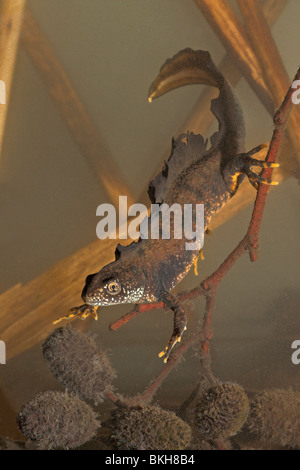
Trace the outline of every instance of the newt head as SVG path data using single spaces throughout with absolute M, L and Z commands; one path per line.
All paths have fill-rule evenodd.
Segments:
M 92 306 L 101 306 L 128 303 L 136 303 L 143 297 L 145 286 L 144 272 L 136 266 L 122 266 L 116 261 L 104 267 L 97 273 L 87 276 L 85 285 L 82 294 L 82 298 L 85 303 Z
M 120 304 L 139 303 L 144 300 L 144 294 L 146 286 L 146 280 L 147 276 L 141 262 L 139 255 L 136 251 L 137 244 L 134 241 L 131 245 L 125 246 L 117 245 L 115 253 L 116 260 L 105 266 L 97 273 L 87 276 L 84 288 L 81 294 L 84 304 L 70 309 L 66 315 L 54 321 L 53 325 L 61 321 L 75 318 L 79 318 L 83 320 L 90 316 L 97 320 L 97 308 L 100 306 L 107 306 Z

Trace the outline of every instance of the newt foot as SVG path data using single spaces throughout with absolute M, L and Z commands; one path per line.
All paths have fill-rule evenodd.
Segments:
M 167 363 L 170 353 L 173 348 L 177 343 L 181 342 L 182 335 L 183 333 L 187 328 L 186 325 L 181 332 L 177 331 L 174 331 L 167 345 L 164 350 L 159 353 L 158 356 L 160 358 L 164 356 L 165 356 L 163 360 L 164 363 Z
M 271 179 L 265 178 L 260 175 L 253 170 L 255 167 L 263 169 L 268 168 L 270 169 L 279 167 L 279 164 L 256 159 L 252 156 L 261 151 L 267 145 L 263 144 L 258 146 L 246 153 L 239 154 L 234 157 L 225 170 L 224 174 L 225 180 L 232 194 L 236 194 L 235 193 L 238 187 L 239 182 L 239 178 L 241 175 L 245 175 L 248 177 L 249 181 L 256 190 L 258 190 L 259 184 L 274 185 L 279 183 L 275 181 L 271 181 Z
M 88 316 L 92 316 L 96 321 L 98 319 L 97 310 L 98 306 L 92 306 L 85 304 L 82 305 L 78 307 L 74 307 L 70 309 L 68 314 L 54 321 L 53 324 L 56 324 L 63 320 L 68 320 L 72 318 L 77 317 L 81 319 L 81 320 L 85 320 Z
M 194 268 L 194 272 L 195 276 L 198 276 L 198 261 L 199 259 L 203 260 L 205 259 L 204 257 L 203 250 L 201 247 L 201 251 L 200 249 L 198 256 L 195 259 L 193 264 Z
M 246 154 L 239 155 L 238 158 L 241 157 L 240 163 L 241 169 L 241 173 L 245 174 L 248 178 L 250 183 L 258 190 L 258 183 L 269 185 L 278 185 L 278 181 L 272 181 L 268 179 L 262 177 L 253 171 L 253 167 L 263 168 L 278 168 L 280 165 L 277 163 L 273 163 L 255 159 L 251 156 L 254 155 L 267 146 L 265 144 L 261 144 L 250 151 Z
M 278 185 L 278 182 L 269 180 L 262 177 L 253 171 L 252 167 L 269 168 L 278 168 L 280 164 L 266 162 L 250 158 L 249 162 L 245 162 L 245 166 L 244 173 L 248 176 L 249 182 L 256 188 L 254 189 L 258 189 L 258 183 L 269 185 Z

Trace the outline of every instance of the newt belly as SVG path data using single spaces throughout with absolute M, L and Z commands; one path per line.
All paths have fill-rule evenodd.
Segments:
M 149 92 L 149 102 L 174 88 L 190 84 L 204 84 L 216 87 L 220 90 L 218 98 L 212 101 L 211 110 L 219 124 L 219 130 L 210 138 L 211 146 L 199 135 L 192 133 L 183 134 L 173 141 L 171 154 L 163 169 L 149 185 L 148 191 L 151 203 L 171 206 L 178 203 L 183 209 L 185 204 L 190 204 L 194 207 L 198 204 L 204 204 L 204 229 L 206 229 L 211 219 L 237 191 L 242 180 L 247 176 L 251 184 L 257 188 L 258 182 L 269 183 L 252 171 L 253 166 L 262 167 L 271 165 L 252 158 L 253 154 L 260 150 L 262 145 L 245 154 L 245 132 L 242 112 L 229 84 L 213 63 L 208 52 L 185 49 L 177 54 L 163 65 L 157 78 L 153 83 Z M 174 312 L 174 331 L 165 349 L 161 354 L 166 362 L 173 347 L 180 340 L 187 323 L 186 315 L 183 307 L 171 292 L 189 271 L 199 254 L 200 246 L 193 250 L 186 250 L 186 238 L 177 239 L 174 235 L 174 227 L 171 227 L 169 239 L 140 239 L 128 246 L 117 245 L 114 261 L 101 269 L 98 273 L 88 276 L 82 294 L 84 305 L 74 309 L 66 318 L 78 315 L 85 318 L 89 314 L 95 315 L 96 306 L 133 303 L 145 303 L 161 301 Z

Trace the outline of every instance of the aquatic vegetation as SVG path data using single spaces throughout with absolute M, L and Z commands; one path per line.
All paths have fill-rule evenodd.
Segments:
M 96 433 L 100 425 L 94 412 L 91 407 L 77 397 L 66 392 L 66 393 L 51 391 L 47 391 L 39 394 L 22 407 L 17 417 L 17 422 L 19 427 L 23 434 L 39 448 L 44 449 L 52 449 L 61 448 L 65 449 L 78 447 L 91 439 Z
M 190 426 L 176 415 L 174 412 L 166 411 L 158 406 L 149 405 L 120 409 L 113 414 L 113 436 L 116 442 L 118 449 L 131 450 L 129 449 L 144 450 L 182 450 L 186 449 L 190 442 L 192 437 L 192 432 Z
M 251 409 L 247 425 L 251 433 L 265 440 L 269 440 L 279 445 L 300 448 L 300 392 L 290 390 L 275 389 L 273 390 L 266 390 L 256 395 L 251 404 Z
M 171 411 L 151 402 L 155 393 L 166 377 L 166 367 L 170 369 L 183 358 L 181 352 L 187 348 L 188 342 L 182 345 L 164 368 L 143 392 L 136 396 L 124 398 L 112 390 L 111 381 L 115 373 L 106 354 L 101 353 L 90 336 L 69 327 L 55 329 L 43 343 L 43 352 L 55 377 L 65 385 L 68 383 L 70 392 L 47 391 L 39 394 L 22 407 L 17 417 L 17 423 L 21 431 L 27 438 L 29 444 L 37 448 L 50 449 L 61 448 L 65 449 L 76 448 L 93 439 L 113 449 L 160 450 L 181 450 L 186 449 L 199 450 L 230 449 L 232 445 L 232 437 L 238 438 L 245 428 L 263 440 L 269 440 L 283 446 L 292 447 L 300 447 L 300 393 L 289 390 L 274 390 L 261 392 L 252 400 L 250 413 L 248 396 L 239 384 L 227 382 L 218 382 L 211 374 L 206 377 L 202 373 L 195 389 L 182 405 Z M 94 401 L 109 400 L 114 408 L 108 407 L 109 417 L 103 420 L 97 411 L 78 397 L 80 391 L 80 395 Z M 78 370 L 82 371 L 85 363 L 86 370 L 83 376 L 87 384 L 85 389 L 75 373 L 76 360 L 78 360 Z M 97 367 L 93 365 L 93 357 L 97 358 Z M 67 352 L 67 341 L 70 341 L 70 348 Z M 106 368 L 109 372 L 107 377 L 103 372 Z M 205 372 L 207 366 L 202 358 Z
M 173 412 L 164 410 L 157 406 L 147 405 L 141 397 L 133 397 L 125 400 L 112 392 L 111 381 L 116 374 L 107 356 L 97 348 L 94 342 L 89 336 L 70 327 L 56 328 L 48 337 L 43 344 L 43 354 L 56 378 L 75 393 L 47 391 L 39 394 L 21 408 L 17 418 L 17 423 L 23 434 L 40 448 L 50 449 L 59 448 L 75 448 L 92 439 L 100 425 L 92 408 L 75 395 L 79 395 L 98 402 L 105 397 L 111 400 L 118 408 L 114 410 L 108 425 L 111 443 L 118 448 L 127 449 L 150 449 L 154 450 L 185 449 L 189 444 L 192 438 L 191 427 Z
M 174 334 L 160 357 L 165 356 L 166 366 L 140 395 L 124 399 L 113 391 L 112 383 L 115 373 L 106 354 L 98 349 L 94 341 L 86 335 L 69 327 L 55 329 L 43 344 L 43 354 L 53 374 L 72 394 L 57 392 L 43 392 L 22 407 L 17 419 L 19 427 L 28 439 L 40 448 L 76 448 L 94 437 L 100 443 L 101 437 L 97 431 L 100 426 L 96 414 L 91 407 L 77 397 L 98 402 L 108 398 L 116 407 L 105 424 L 109 437 L 109 445 L 118 449 L 181 450 L 189 447 L 194 440 L 197 448 L 230 448 L 231 440 L 242 428 L 250 411 L 248 397 L 240 385 L 226 382 L 218 384 L 211 369 L 210 344 L 212 337 L 212 313 L 218 285 L 234 264 L 245 252 L 249 253 L 251 261 L 255 261 L 257 257 L 259 231 L 267 195 L 267 186 L 257 183 L 265 183 L 271 176 L 284 131 L 287 116 L 291 106 L 292 86 L 274 119 L 275 128 L 266 160 L 259 166 L 264 168 L 254 185 L 258 191 L 251 220 L 246 235 L 215 272 L 193 290 L 179 295 L 179 300 L 190 299 L 199 295 L 205 296 L 206 304 L 202 327 L 198 329 L 173 351 L 173 346 L 181 340 L 184 324 L 182 313 L 177 303 L 166 302 L 179 316 L 181 330 Z M 299 446 L 299 431 L 297 427 L 299 411 L 291 415 L 287 412 L 282 414 L 281 400 L 290 402 L 284 395 L 271 401 L 263 392 L 262 397 L 253 402 L 248 425 L 250 431 L 289 447 Z M 199 383 L 189 398 L 175 412 L 163 409 L 151 403 L 153 396 L 168 374 L 191 346 L 195 347 L 200 358 L 199 376 L 194 380 Z M 115 323 L 111 329 L 115 329 L 138 313 L 156 307 L 140 305 Z M 193 423 L 183 419 L 194 400 L 195 402 Z M 202 393 L 196 393 L 204 381 L 209 385 Z M 294 397 L 295 410 L 299 410 L 299 399 Z M 87 312 L 80 308 L 80 312 L 85 319 Z M 73 312 L 66 318 L 74 318 Z M 113 280 L 114 288 L 119 285 Z M 156 295 L 155 300 L 163 300 Z M 196 421 L 197 429 L 192 428 Z M 300 69 L 296 77 L 300 77 Z
M 196 422 L 199 430 L 206 438 L 227 438 L 233 436 L 241 429 L 247 418 L 249 410 L 249 403 L 248 398 L 242 387 L 237 384 L 231 383 L 222 383 L 210 388 L 201 395 L 197 403 L 196 410 Z
M 111 383 L 116 374 L 109 361 L 105 353 L 99 349 L 93 339 L 70 326 L 55 329 L 48 337 L 43 344 L 43 354 L 54 376 L 60 382 L 70 391 L 76 393 L 80 397 L 84 399 L 90 399 L 99 402 L 103 401 L 103 397 L 105 392 L 112 390 Z

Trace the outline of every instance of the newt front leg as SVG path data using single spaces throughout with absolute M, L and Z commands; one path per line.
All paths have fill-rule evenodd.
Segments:
M 80 320 L 85 320 L 88 316 L 92 316 L 96 321 L 98 318 L 97 312 L 98 306 L 92 306 L 85 304 L 82 305 L 78 307 L 74 307 L 69 310 L 66 316 L 61 317 L 53 322 L 53 324 L 56 324 L 63 320 L 67 320 L 71 319 L 75 317 L 82 319 Z
M 185 311 L 183 306 L 179 302 L 177 298 L 173 295 L 167 292 L 166 291 L 160 300 L 174 312 L 174 328 L 173 333 L 168 343 L 164 350 L 159 353 L 159 358 L 164 356 L 164 363 L 166 363 L 172 350 L 176 343 L 181 341 L 182 334 L 186 329 L 187 319 Z

